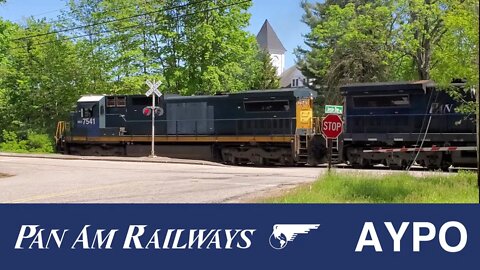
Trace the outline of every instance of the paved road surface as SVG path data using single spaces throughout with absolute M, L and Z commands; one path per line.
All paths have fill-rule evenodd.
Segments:
M 302 183 L 314 181 L 321 172 L 326 169 L 320 168 L 297 167 L 291 168 L 264 168 L 204 165 L 109 161 L 87 160 L 72 160 L 33 158 L 0 156 L 0 173 L 6 173 L 14 176 L 6 177 L 0 177 L 0 203 L 195 203 L 234 202 L 239 201 L 246 196 L 261 196 L 264 192 L 281 187 L 287 187 Z

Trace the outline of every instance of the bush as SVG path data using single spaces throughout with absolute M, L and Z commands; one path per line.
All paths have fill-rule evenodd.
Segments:
M 46 153 L 50 153 L 54 152 L 54 149 L 52 141 L 50 137 L 46 134 L 38 134 L 32 132 L 28 134 L 27 139 L 27 146 L 29 150 L 29 152 Z
M 11 131 L 4 130 L 2 133 L 3 140 L 0 144 L 0 151 L 8 152 L 25 153 L 31 152 L 34 153 L 53 153 L 54 149 L 52 141 L 47 134 L 40 134 L 33 132 L 28 132 L 27 139 L 20 139 L 15 132 Z

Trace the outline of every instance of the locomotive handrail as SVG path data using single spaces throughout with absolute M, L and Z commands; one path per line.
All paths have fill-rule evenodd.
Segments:
M 162 119 L 155 119 L 155 125 L 159 127 L 157 134 L 160 132 L 170 136 L 193 135 L 197 136 L 208 135 L 245 135 L 250 134 L 255 136 L 260 135 L 264 136 L 287 135 L 295 134 L 295 126 L 296 117 L 284 117 L 272 118 L 260 117 L 262 118 L 213 119 L 209 118 L 187 119 L 168 120 Z M 142 123 L 151 123 L 151 120 L 133 120 L 131 119 L 124 122 L 127 129 L 127 134 L 132 135 L 134 134 L 128 132 L 129 126 L 136 123 L 138 124 Z M 146 130 L 146 126 L 143 128 Z M 227 127 L 224 129 L 221 127 Z
M 60 140 L 61 140 L 65 133 L 66 126 L 66 122 L 64 121 L 58 121 L 57 124 L 55 135 L 54 137 L 55 139 L 56 144 L 58 144 Z
M 203 121 L 207 120 L 220 121 L 231 121 L 250 120 L 294 120 L 297 118 L 293 117 L 288 117 L 290 118 L 245 118 L 225 119 L 221 119 L 215 118 L 217 119 L 209 118 L 187 119 L 169 120 L 165 120 L 155 119 L 155 122 L 182 121 Z M 151 118 L 147 120 L 126 120 L 126 122 L 151 122 Z
M 456 113 L 452 113 L 444 114 L 437 113 L 417 114 L 413 114 L 406 112 L 408 113 L 389 114 L 374 114 L 348 115 L 344 116 L 347 117 L 372 117 L 391 116 L 400 116 L 398 115 L 407 116 L 431 116 L 429 115 L 436 116 L 450 116 L 448 115 L 457 116 L 467 116 L 471 114 Z

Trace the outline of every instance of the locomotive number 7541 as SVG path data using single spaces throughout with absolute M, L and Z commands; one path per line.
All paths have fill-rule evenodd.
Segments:
M 87 125 L 95 125 L 96 121 L 95 122 L 95 118 L 82 118 L 79 122 L 78 120 L 78 124 Z

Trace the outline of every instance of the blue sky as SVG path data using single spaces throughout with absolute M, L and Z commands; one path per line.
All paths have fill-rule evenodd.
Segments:
M 295 58 L 292 51 L 299 45 L 303 47 L 303 39 L 302 34 L 308 33 L 308 27 L 300 21 L 303 11 L 300 7 L 300 0 L 253 0 L 253 5 L 250 10 L 252 14 L 250 25 L 247 30 L 256 36 L 265 20 L 268 19 L 286 49 L 286 69 L 294 64 Z M 25 18 L 31 16 L 38 18 L 44 17 L 54 19 L 65 6 L 66 0 L 7 0 L 6 4 L 0 6 L 0 17 L 16 22 L 21 22 Z

